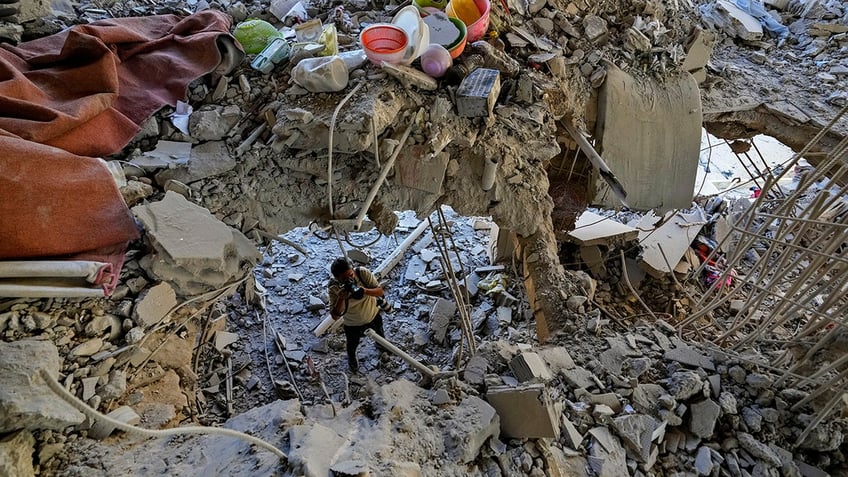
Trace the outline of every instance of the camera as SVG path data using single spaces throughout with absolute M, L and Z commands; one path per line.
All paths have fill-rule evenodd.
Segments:
M 390 313 L 394 311 L 394 308 L 392 303 L 382 297 L 378 297 L 377 300 L 377 304 L 380 309 L 381 310 L 386 313 Z
M 346 281 L 342 284 L 344 288 L 349 294 L 352 298 L 357 299 L 361 299 L 364 295 L 364 291 L 361 287 L 357 285 L 356 281 L 351 279 Z

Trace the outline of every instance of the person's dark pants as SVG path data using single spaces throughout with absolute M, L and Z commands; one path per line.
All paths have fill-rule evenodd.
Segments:
M 373 329 L 380 337 L 385 337 L 383 329 L 383 323 L 381 315 L 378 313 L 372 321 L 364 325 L 354 326 L 344 325 L 344 329 L 346 340 L 346 345 L 349 367 L 352 371 L 358 370 L 358 362 L 356 356 L 356 351 L 360 341 L 367 329 Z M 379 344 L 376 345 L 380 351 L 387 351 L 384 347 Z

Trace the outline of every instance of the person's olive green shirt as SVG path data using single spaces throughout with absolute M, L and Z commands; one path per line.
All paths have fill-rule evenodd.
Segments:
M 347 311 L 342 317 L 344 325 L 351 326 L 360 326 L 369 323 L 375 318 L 379 311 L 376 297 L 366 295 L 361 299 L 348 298 Z M 359 286 L 366 288 L 375 288 L 379 287 L 379 283 L 375 276 L 368 270 L 359 266 L 355 271 L 354 277 Z M 336 280 L 332 279 L 328 288 L 329 294 L 329 305 L 331 309 L 335 304 L 342 289 L 342 284 Z

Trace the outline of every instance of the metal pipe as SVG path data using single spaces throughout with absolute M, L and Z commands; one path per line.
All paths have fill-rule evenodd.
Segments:
M 628 205 L 626 201 L 627 193 L 623 186 L 609 168 L 600 155 L 583 135 L 569 124 L 563 121 L 563 125 L 593 165 L 597 168 L 599 173 L 622 204 L 626 206 Z
M 105 294 L 103 288 L 99 287 L 95 288 L 90 288 L 64 285 L 55 281 L 47 283 L 42 282 L 34 283 L 29 281 L 26 283 L 0 283 L 0 297 L 46 298 L 88 298 L 103 297 Z
M 436 377 L 437 373 L 394 345 L 384 338 L 380 336 L 372 329 L 367 329 L 364 334 L 387 349 L 400 357 L 405 361 L 411 365 L 428 378 L 433 379 Z
M 398 145 L 395 149 L 392 155 L 382 169 L 375 183 L 371 189 L 357 216 L 356 221 L 353 227 L 354 231 L 360 230 L 361 225 L 370 206 L 377 194 L 380 188 L 388 175 L 407 140 L 416 122 L 417 115 L 410 120 L 410 124 L 404 132 Z
M 36 277 L 46 278 L 53 277 L 83 277 L 88 281 L 94 283 L 99 274 L 100 270 L 107 265 L 106 263 L 91 261 L 44 261 L 34 260 L 32 261 L 0 261 L 0 277 L 5 278 L 13 278 Z

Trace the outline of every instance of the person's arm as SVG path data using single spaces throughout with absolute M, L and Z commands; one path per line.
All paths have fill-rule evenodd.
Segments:
M 373 273 L 363 267 L 360 270 L 361 274 L 360 281 L 362 282 L 365 295 L 376 297 L 380 297 L 384 296 L 384 291 L 379 282 L 373 274 Z
M 329 289 L 329 293 L 330 313 L 332 318 L 336 320 L 342 317 L 345 311 L 346 302 L 349 294 L 344 288 L 337 286 L 331 286 Z

